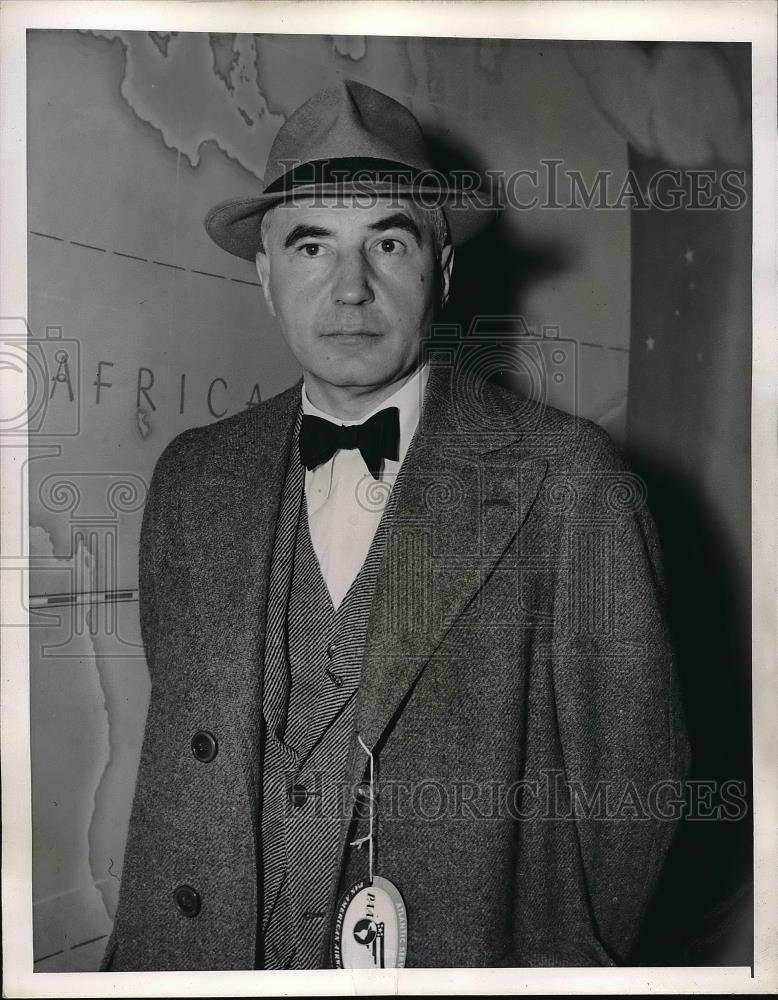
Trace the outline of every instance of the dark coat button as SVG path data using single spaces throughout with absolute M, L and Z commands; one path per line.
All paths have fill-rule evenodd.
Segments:
M 201 909 L 202 903 L 200 895 L 193 887 L 186 885 L 180 885 L 174 892 L 174 898 L 175 902 L 182 914 L 190 918 L 198 915 Z
M 289 798 L 292 805 L 296 808 L 298 808 L 304 805 L 308 798 L 308 791 L 302 784 L 294 784 L 289 791 Z
M 191 748 L 194 755 L 199 761 L 206 763 L 211 762 L 216 756 L 218 752 L 218 744 L 213 734 L 207 731 L 199 730 L 193 736 L 191 742 Z

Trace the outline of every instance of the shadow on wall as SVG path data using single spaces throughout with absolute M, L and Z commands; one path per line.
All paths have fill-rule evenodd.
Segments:
M 684 819 L 681 823 L 660 884 L 632 958 L 637 965 L 751 965 L 753 960 L 753 923 L 751 769 L 751 696 L 748 672 L 740 668 L 750 663 L 749 593 L 742 590 L 735 552 L 715 525 L 713 510 L 693 481 L 647 455 L 632 451 L 629 456 L 633 469 L 644 478 L 661 541 L 667 582 L 668 620 L 675 646 L 693 756 L 691 779 L 699 782 L 697 803 L 701 812 L 721 805 L 721 794 L 708 795 L 707 786 L 720 789 L 724 782 L 745 782 L 747 813 L 738 820 Z
M 631 239 L 632 271 L 628 437 L 631 466 L 646 481 L 650 506 L 657 524 L 666 570 L 668 620 L 676 650 L 692 748 L 692 781 L 686 795 L 696 817 L 683 820 L 634 958 L 641 964 L 749 966 L 753 960 L 753 878 L 750 581 L 751 577 L 750 466 L 752 203 L 748 160 L 750 125 L 740 109 L 750 106 L 750 67 L 748 46 L 691 46 L 668 53 L 694 82 L 692 108 L 719 143 L 710 142 L 704 167 L 715 180 L 736 164 L 743 197 L 731 203 L 693 204 L 670 211 L 633 211 Z M 700 88 L 695 72 L 702 63 L 716 68 L 717 80 L 725 79 L 721 65 L 735 67 L 738 82 L 719 109 L 714 92 Z M 628 162 L 641 186 L 669 164 L 670 149 L 650 156 L 631 148 Z M 682 181 L 692 180 L 692 150 L 679 148 L 689 162 L 678 174 Z
M 472 239 L 456 249 L 451 294 L 446 307 L 439 318 L 439 323 L 455 325 L 464 337 L 471 329 L 475 320 L 479 320 L 479 334 L 485 338 L 482 348 L 484 374 L 493 381 L 520 391 L 527 390 L 519 372 L 496 366 L 496 359 L 505 359 L 521 330 L 520 322 L 528 290 L 536 283 L 561 274 L 574 264 L 572 249 L 559 241 L 551 243 L 524 243 L 513 234 L 509 220 L 504 213 Z M 434 168 L 445 174 L 455 171 L 477 172 L 483 169 L 476 156 L 459 138 L 456 146 L 439 134 L 427 133 Z

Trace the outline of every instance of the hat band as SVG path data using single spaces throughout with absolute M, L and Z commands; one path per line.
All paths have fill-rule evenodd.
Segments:
M 331 185 L 355 185 L 389 184 L 440 188 L 442 177 L 432 169 L 420 169 L 397 161 L 368 157 L 344 157 L 335 159 L 309 161 L 298 165 L 283 174 L 265 188 L 264 194 L 286 194 L 300 187 Z

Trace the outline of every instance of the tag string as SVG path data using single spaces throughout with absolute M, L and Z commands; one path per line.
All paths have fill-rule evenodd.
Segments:
M 369 852 L 369 880 L 371 885 L 373 884 L 374 828 L 374 797 L 375 793 L 374 774 L 374 760 L 372 752 L 365 744 L 362 739 L 360 734 L 356 734 L 359 743 L 368 756 L 369 760 L 369 777 L 370 799 L 369 828 L 368 842 Z

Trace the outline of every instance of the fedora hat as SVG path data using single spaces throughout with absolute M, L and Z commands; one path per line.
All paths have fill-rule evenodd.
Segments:
M 434 169 L 420 125 L 408 108 L 381 92 L 354 80 L 343 80 L 339 85 L 320 91 L 298 108 L 279 129 L 268 156 L 262 193 L 252 197 L 233 198 L 214 206 L 205 217 L 205 228 L 216 244 L 231 254 L 253 261 L 260 246 L 260 221 L 267 210 L 281 202 L 312 194 L 337 196 L 347 193 L 395 194 L 413 198 L 424 208 L 443 208 L 454 245 L 464 243 L 500 213 L 500 207 L 472 174 L 459 186 Z M 337 204 L 328 198 L 322 204 Z

